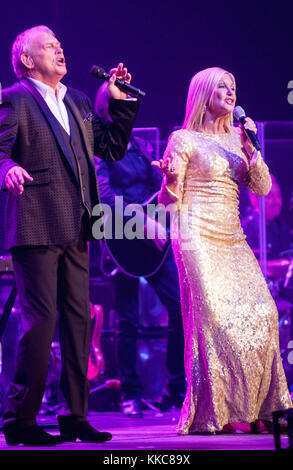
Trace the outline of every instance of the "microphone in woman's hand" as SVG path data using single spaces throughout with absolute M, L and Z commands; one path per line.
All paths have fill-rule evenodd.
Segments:
M 256 150 L 261 150 L 261 146 L 259 141 L 255 133 L 252 131 L 248 129 L 244 128 L 244 127 L 246 116 L 245 112 L 243 108 L 239 106 L 236 106 L 233 113 L 235 119 L 241 123 L 244 131 L 249 139 Z

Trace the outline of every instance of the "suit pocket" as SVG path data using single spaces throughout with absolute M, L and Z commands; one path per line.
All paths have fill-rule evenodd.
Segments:
M 33 179 L 33 181 L 26 181 L 24 187 L 33 186 L 49 184 L 51 179 L 49 173 L 49 168 L 43 168 L 41 169 L 28 169 L 27 171 Z

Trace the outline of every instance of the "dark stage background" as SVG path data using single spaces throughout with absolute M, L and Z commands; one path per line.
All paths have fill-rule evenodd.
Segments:
M 3 87 L 10 85 L 15 79 L 10 62 L 11 45 L 16 35 L 25 29 L 40 24 L 46 24 L 54 30 L 62 43 L 67 61 L 68 71 L 64 83 L 83 90 L 94 99 L 97 82 L 88 72 L 91 65 L 96 64 L 108 70 L 122 60 L 133 74 L 133 84 L 147 92 L 137 120 L 137 127 L 153 126 L 160 128 L 162 138 L 166 139 L 173 126 L 182 124 L 187 90 L 191 78 L 198 70 L 211 66 L 222 66 L 235 74 L 238 87 L 238 103 L 257 121 L 291 120 L 293 110 L 287 100 L 289 80 L 293 80 L 292 59 L 292 34 L 293 6 L 291 1 L 229 1 L 180 0 L 116 1 L 105 2 L 94 0 L 75 1 L 69 0 L 49 0 L 42 2 L 35 0 L 29 2 L 1 0 L 0 50 L 1 62 L 0 80 Z

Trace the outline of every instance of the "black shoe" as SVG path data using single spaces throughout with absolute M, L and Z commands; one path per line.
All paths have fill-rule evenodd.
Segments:
M 7 445 L 11 446 L 15 446 L 19 444 L 23 444 L 25 446 L 35 447 L 52 446 L 65 442 L 60 436 L 55 436 L 50 434 L 46 432 L 40 427 L 36 424 L 28 427 L 19 428 L 16 422 L 12 421 L 4 424 L 3 429 L 4 434 Z
M 142 418 L 143 416 L 141 405 L 140 401 L 137 399 L 131 399 L 124 401 L 121 403 L 122 413 L 124 416 L 129 417 L 138 418 Z
M 78 437 L 82 442 L 93 443 L 101 443 L 112 439 L 112 435 L 107 432 L 101 432 L 92 427 L 86 420 L 81 420 L 71 415 L 65 416 L 59 415 L 58 420 L 59 426 L 62 438 L 68 442 L 75 442 Z

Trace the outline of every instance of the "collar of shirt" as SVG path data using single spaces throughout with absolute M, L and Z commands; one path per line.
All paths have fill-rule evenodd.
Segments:
M 57 101 L 62 100 L 63 100 L 67 90 L 66 86 L 60 82 L 57 84 L 56 89 L 56 94 L 52 87 L 49 86 L 38 80 L 34 79 L 30 77 L 27 77 L 34 85 L 40 93 L 45 100 L 47 96 L 48 93 L 52 96 L 54 96 Z
M 28 78 L 38 91 L 41 95 L 47 104 L 49 108 L 53 114 L 69 135 L 70 135 L 70 127 L 68 114 L 64 102 L 64 98 L 67 91 L 67 87 L 59 82 L 56 88 L 56 92 L 49 86 L 35 79 L 28 77 Z

